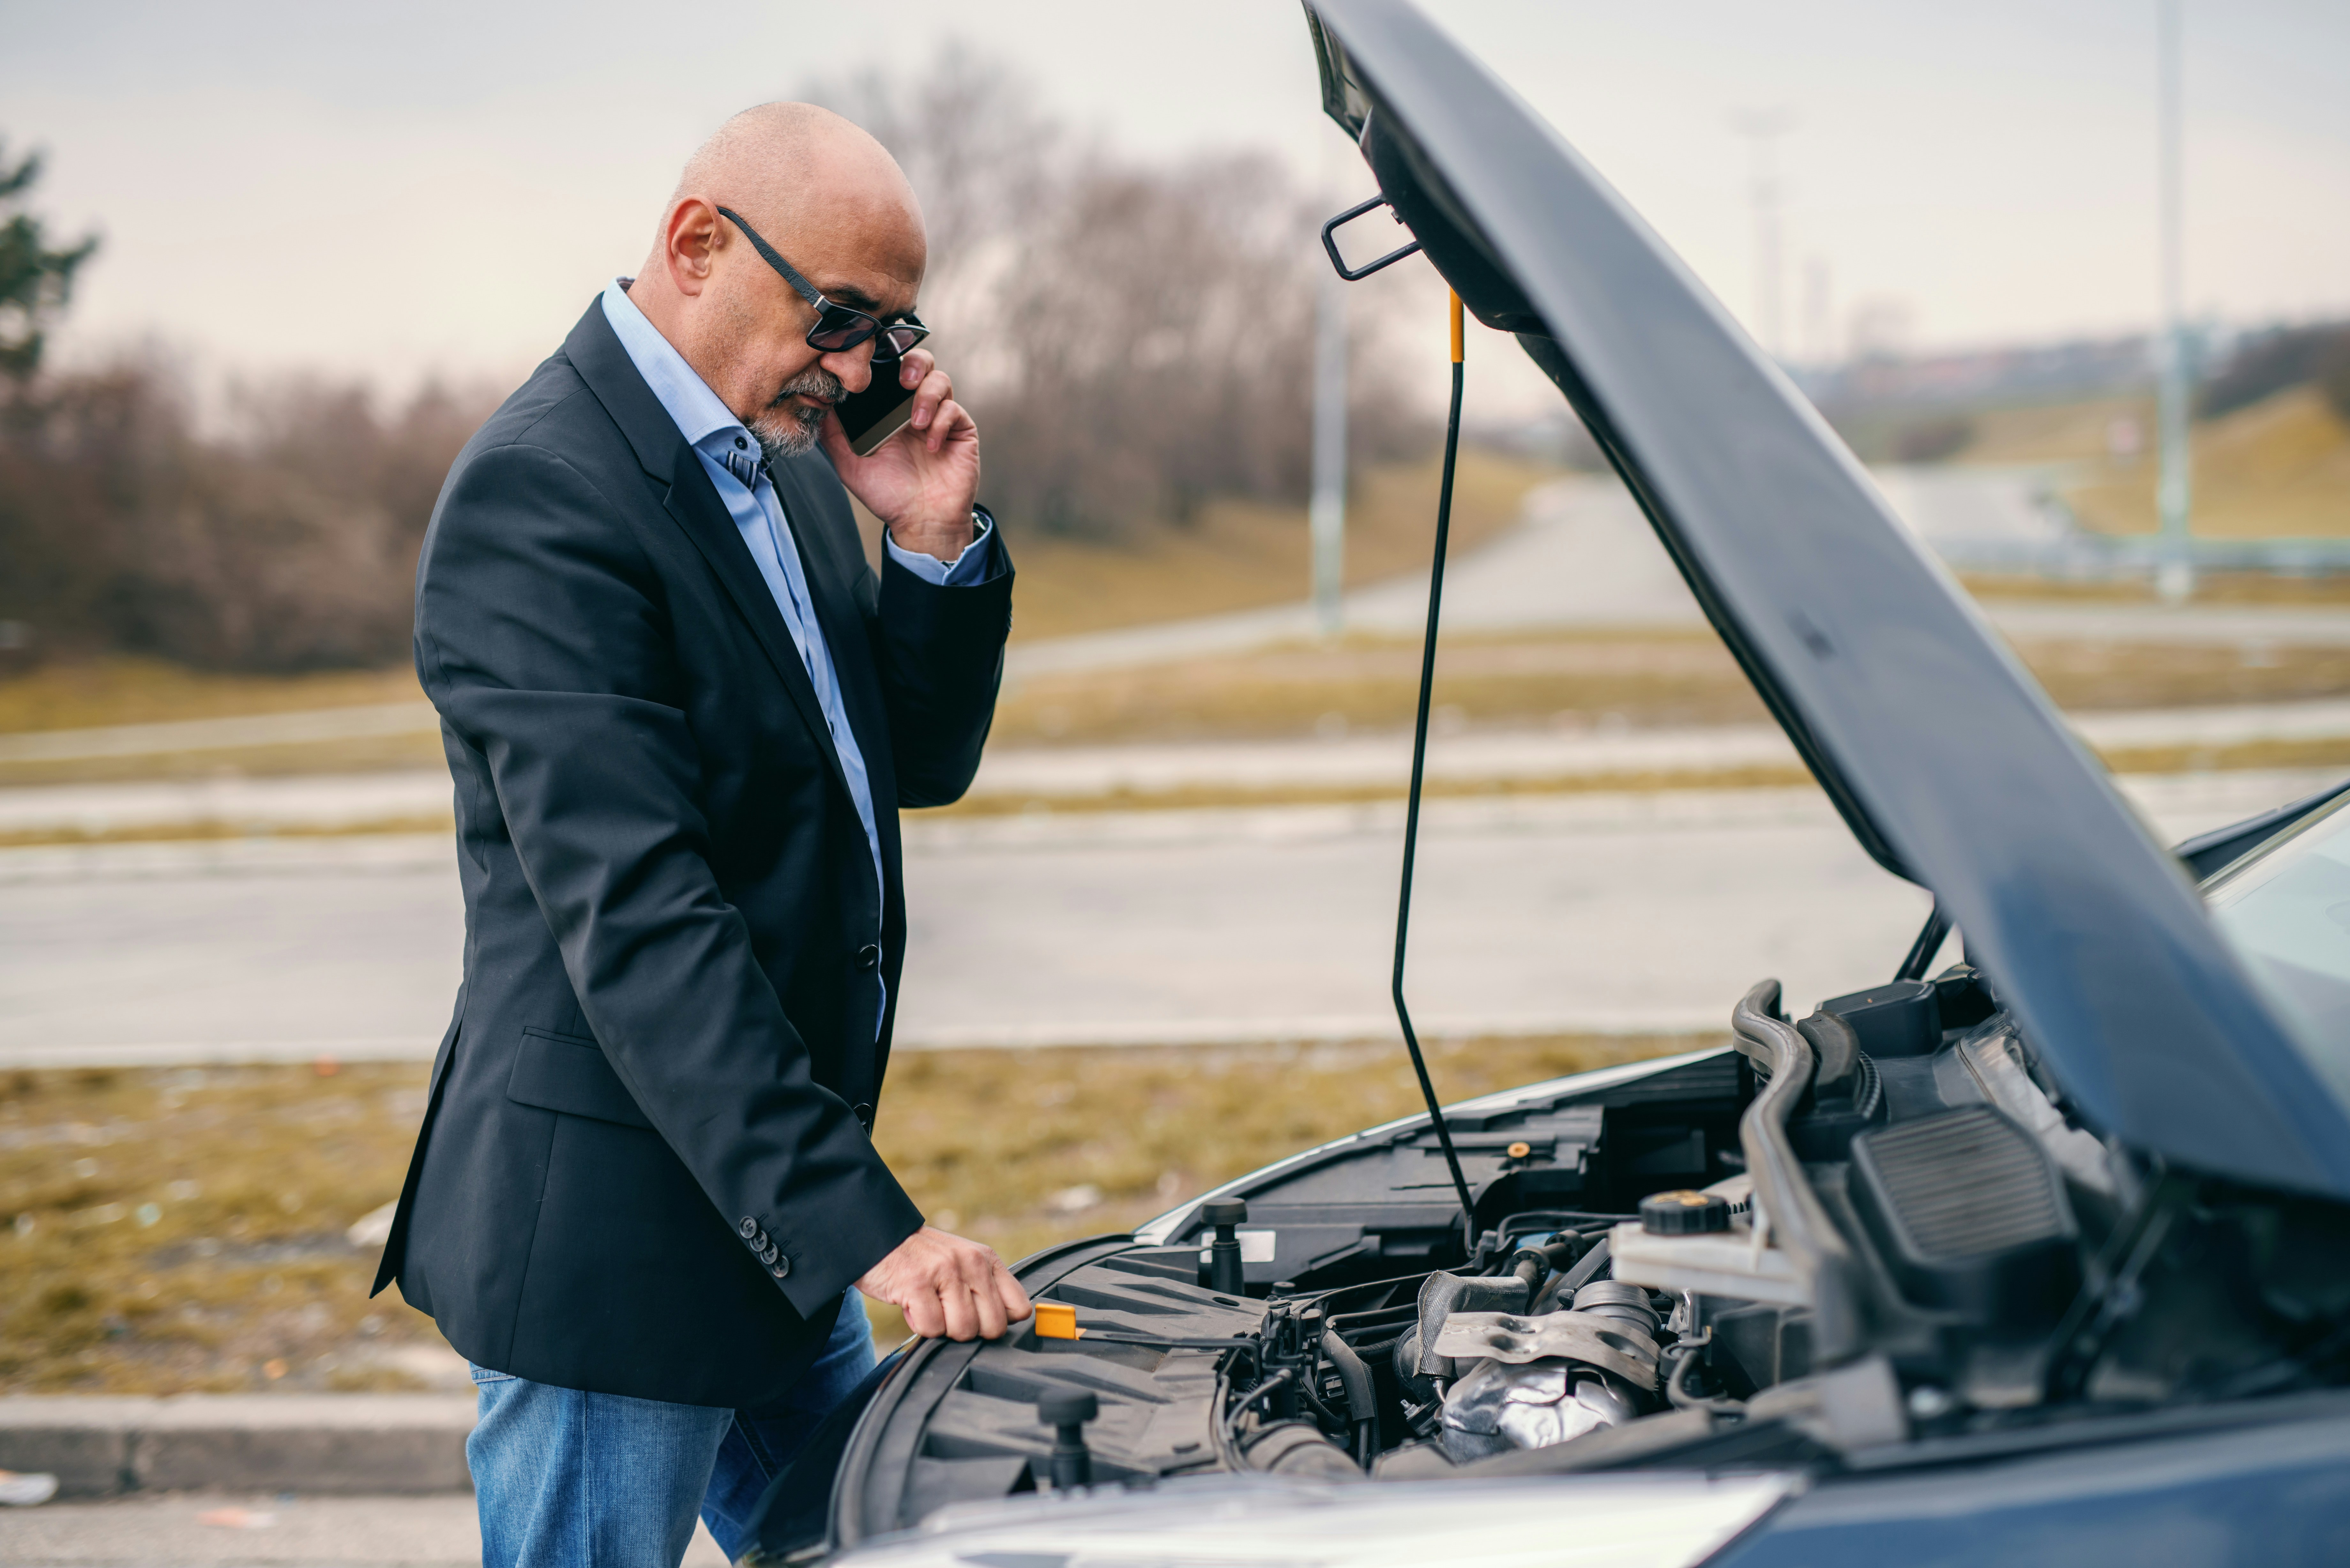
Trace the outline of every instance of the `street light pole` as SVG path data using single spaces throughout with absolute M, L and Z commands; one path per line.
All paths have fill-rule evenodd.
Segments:
M 1313 472 L 1309 520 L 1312 546 L 1312 595 L 1317 630 L 1324 639 L 1335 638 L 1342 630 L 1347 449 L 1347 332 L 1345 285 L 1331 268 L 1320 267 L 1317 291 L 1313 421 Z
M 1783 338 L 1783 292 L 1782 258 L 1781 193 L 1775 158 L 1775 139 L 1793 128 L 1795 119 L 1791 109 L 1780 108 L 1742 111 L 1731 118 L 1734 130 L 1750 140 L 1752 151 L 1751 193 L 1754 216 L 1756 261 L 1754 331 L 1763 349 L 1773 358 L 1783 358 L 1787 350 Z
M 2182 603 L 2193 593 L 2194 575 L 2189 530 L 2191 495 L 2189 416 L 2189 356 L 2183 306 L 2180 36 L 2182 0 L 2157 0 L 2158 59 L 2158 109 L 2160 283 L 2164 327 L 2160 359 L 2158 424 L 2159 470 L 2157 498 L 2161 529 L 2161 557 L 2158 571 L 2158 591 L 2166 603 Z

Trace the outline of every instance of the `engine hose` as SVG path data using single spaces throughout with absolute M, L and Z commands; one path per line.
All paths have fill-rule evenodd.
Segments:
M 1689 1393 L 1686 1386 L 1689 1371 L 1698 1361 L 1700 1353 L 1711 1340 L 1712 1332 L 1710 1326 L 1695 1337 L 1667 1347 L 1664 1354 L 1674 1357 L 1674 1365 L 1665 1383 L 1665 1391 L 1669 1403 L 1677 1410 L 1701 1410 L 1716 1416 L 1736 1416 L 1744 1414 L 1743 1402 L 1730 1399 L 1706 1398 Z
M 1555 1309 L 1560 1300 L 1571 1302 L 1575 1292 L 1596 1277 L 1608 1267 L 1611 1258 L 1608 1241 L 1603 1235 L 1571 1269 L 1554 1277 L 1529 1309 L 1535 1314 Z
M 1241 1420 L 1253 1405 L 1296 1380 L 1294 1368 L 1284 1368 L 1263 1381 L 1232 1405 L 1226 1417 L 1223 1428 L 1227 1439 L 1236 1443 Z
M 1327 1323 L 1352 1330 L 1389 1326 L 1416 1320 L 1418 1309 L 1416 1301 L 1403 1303 L 1391 1306 L 1355 1313 L 1334 1314 L 1326 1319 Z
M 1813 1313 L 1813 1348 L 1815 1364 L 1825 1369 L 1855 1358 L 1866 1345 L 1864 1308 L 1849 1249 L 1810 1182 L 1786 1130 L 1787 1120 L 1813 1080 L 1816 1064 L 1812 1045 L 1794 1026 L 1777 1015 L 1782 988 L 1775 979 L 1756 984 L 1732 1012 L 1735 1047 L 1770 1074 L 1740 1119 L 1740 1137 L 1756 1201 L 1769 1228 L 1770 1238 L 1809 1284 Z
M 1338 1375 L 1351 1421 L 1357 1432 L 1358 1451 L 1364 1447 L 1362 1437 L 1367 1427 L 1372 1434 L 1371 1447 L 1375 1449 L 1378 1411 L 1373 1376 L 1364 1359 L 1334 1331 L 1325 1327 L 1321 1341 L 1322 1351 Z

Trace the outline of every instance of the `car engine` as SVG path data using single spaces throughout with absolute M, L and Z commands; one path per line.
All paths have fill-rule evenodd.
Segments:
M 994 1344 L 920 1344 L 885 1383 L 845 1444 L 827 1527 L 836 1546 L 911 1526 L 948 1505 L 1084 1484 L 1144 1485 L 1182 1473 L 1256 1471 L 1335 1482 L 1752 1464 L 1858 1462 L 1959 1442 L 2022 1443 L 2069 1422 L 2269 1396 L 2341 1381 L 2350 1366 L 2350 1223 L 2337 1206 L 2199 1179 L 2110 1145 L 2076 1122 L 1983 976 L 1963 963 L 1931 980 L 1898 981 L 1787 1019 L 1774 981 L 1755 986 L 1735 1010 L 1732 1047 L 1471 1101 L 1445 1114 L 1475 1200 L 1471 1241 L 1429 1118 L 1412 1117 L 1296 1157 L 1126 1236 L 1065 1245 L 1021 1265 L 1037 1320 Z

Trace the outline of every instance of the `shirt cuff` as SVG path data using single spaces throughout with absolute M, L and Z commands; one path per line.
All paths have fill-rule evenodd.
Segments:
M 953 561 L 943 561 L 929 554 L 907 550 L 899 545 L 885 527 L 885 547 L 889 556 L 900 566 L 931 584 L 948 587 L 972 586 L 986 580 L 991 576 L 995 552 L 993 543 L 993 520 L 983 510 L 976 510 L 973 536 Z

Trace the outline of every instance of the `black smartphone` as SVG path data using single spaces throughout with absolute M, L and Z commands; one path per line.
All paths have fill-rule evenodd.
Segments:
M 852 451 L 860 457 L 868 455 L 906 424 L 910 419 L 916 390 L 899 385 L 902 360 L 876 360 L 872 367 L 872 378 L 865 390 L 847 396 L 835 407 Z

